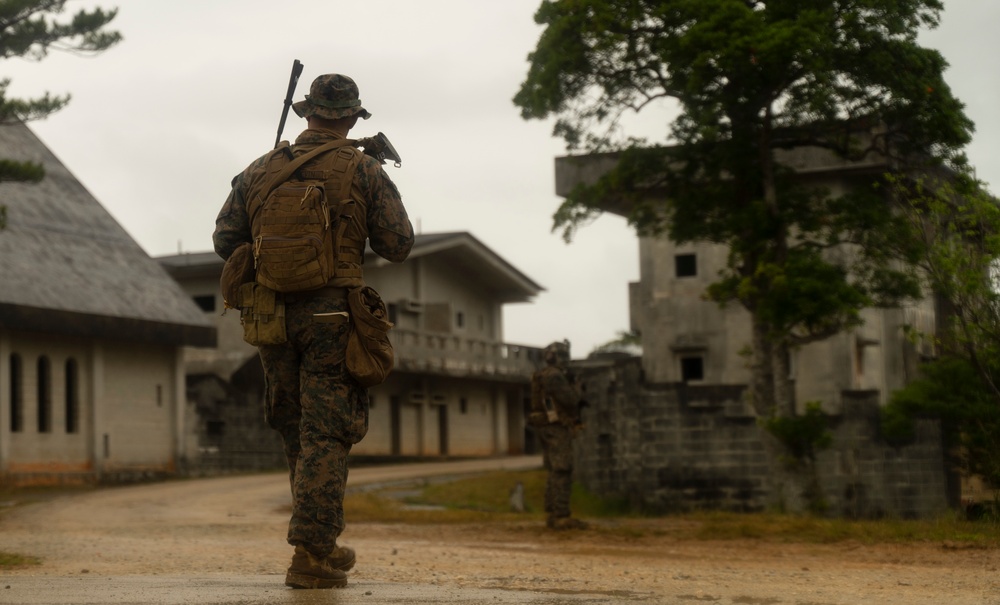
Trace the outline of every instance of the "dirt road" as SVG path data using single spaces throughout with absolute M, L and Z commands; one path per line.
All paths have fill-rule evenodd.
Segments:
M 940 544 L 871 547 L 857 544 L 818 545 L 783 545 L 754 542 L 694 542 L 670 537 L 680 519 L 639 520 L 613 531 L 602 531 L 614 522 L 603 521 L 588 531 L 550 532 L 538 521 L 486 525 L 397 525 L 350 523 L 341 541 L 357 549 L 358 565 L 350 575 L 351 585 L 360 591 L 368 582 L 516 591 L 527 598 L 538 593 L 572 595 L 588 603 L 642 602 L 672 604 L 710 603 L 756 605 L 977 605 L 1000 604 L 1000 551 L 950 548 Z M 208 578 L 225 573 L 270 577 L 279 589 L 292 549 L 284 542 L 289 498 L 284 474 L 183 481 L 97 490 L 15 508 L 0 514 L 0 550 L 41 557 L 43 565 L 4 571 L 0 584 L 12 584 L 18 577 L 83 578 L 157 575 Z M 398 479 L 401 468 L 352 470 L 351 484 Z M 437 474 L 463 472 L 463 468 L 437 466 L 424 472 Z M 6 602 L 0 585 L 0 604 Z

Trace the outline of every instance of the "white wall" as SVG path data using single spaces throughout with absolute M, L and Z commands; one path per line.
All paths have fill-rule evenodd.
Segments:
M 94 473 L 139 470 L 171 471 L 175 462 L 175 453 L 179 447 L 177 425 L 183 421 L 183 410 L 178 403 L 183 383 L 183 363 L 176 347 L 120 342 L 99 342 L 9 331 L 0 338 L 0 412 L 4 415 L 0 427 L 0 469 L 13 474 L 41 474 Z M 21 361 L 22 426 L 20 431 L 11 431 L 11 358 L 17 354 Z M 39 359 L 44 357 L 49 363 L 50 421 L 48 431 L 39 431 Z M 71 433 L 67 417 L 67 363 L 70 359 L 75 362 L 76 426 Z

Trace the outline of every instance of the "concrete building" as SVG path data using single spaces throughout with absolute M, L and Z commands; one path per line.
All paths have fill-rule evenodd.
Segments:
M 643 345 L 642 366 L 646 380 L 655 383 L 683 383 L 693 385 L 748 385 L 751 375 L 743 353 L 751 342 L 750 312 L 736 302 L 723 308 L 702 296 L 727 262 L 728 249 L 723 245 L 705 242 L 678 245 L 665 237 L 639 237 L 640 280 L 629 285 L 630 328 L 640 334 Z M 931 340 L 915 345 L 903 331 L 907 325 L 927 334 L 935 334 L 935 300 L 930 296 L 898 309 L 865 309 L 862 314 L 864 326 L 793 350 L 790 364 L 795 384 L 795 400 L 800 407 L 811 401 L 820 401 L 827 412 L 838 412 L 842 391 L 874 391 L 883 404 L 889 394 L 913 378 L 920 359 L 934 354 Z M 838 196 L 888 171 L 884 157 L 871 157 L 862 161 L 847 161 L 826 150 L 809 148 L 780 153 L 779 162 L 796 170 L 802 182 Z M 556 164 L 556 194 L 566 196 L 578 182 L 592 182 L 614 165 L 614 155 L 557 158 Z M 609 200 L 605 210 L 626 217 L 628 208 Z M 850 249 L 840 249 L 837 253 L 849 255 Z
M 524 453 L 525 447 L 524 406 L 531 374 L 541 359 L 539 349 L 503 342 L 503 305 L 528 302 L 543 289 L 467 232 L 419 234 L 409 258 L 402 264 L 388 263 L 369 250 L 365 260 L 365 281 L 380 292 L 395 326 L 390 333 L 396 356 L 395 368 L 386 383 L 370 389 L 371 405 L 368 436 L 352 449 L 352 455 L 378 457 L 488 456 Z M 211 350 L 189 348 L 186 353 L 191 407 L 197 411 L 189 428 L 202 444 L 189 450 L 193 468 L 209 466 L 212 456 L 227 459 L 220 466 L 245 464 L 266 459 L 264 452 L 246 450 L 248 443 L 266 444 L 267 451 L 274 451 L 277 438 L 254 419 L 262 434 L 250 440 L 242 429 L 238 439 L 228 439 L 225 427 L 241 418 L 260 419 L 262 378 L 256 349 L 244 343 L 237 311 L 223 312 L 219 283 L 223 262 L 212 252 L 162 257 L 158 259 L 218 329 L 218 348 Z M 237 388 L 239 404 L 224 395 L 225 388 Z M 226 421 L 218 410 L 223 408 L 234 410 Z M 204 388 L 216 394 L 206 399 Z
M 24 124 L 0 125 L 0 157 L 42 164 L 47 174 L 39 184 L 0 182 L 0 206 L 5 207 L 6 228 L 0 231 L 0 480 L 13 483 L 90 482 L 164 475 L 174 472 L 186 446 L 182 429 L 185 397 L 184 347 L 215 346 L 215 329 L 181 288 L 125 231 Z
M 586 428 L 577 440 L 575 478 L 596 494 L 626 499 L 637 507 L 654 510 L 713 508 L 741 511 L 765 510 L 771 501 L 771 469 L 758 420 L 743 395 L 751 377 L 744 353 L 751 343 L 750 313 L 736 303 L 722 307 L 701 297 L 727 259 L 726 247 L 707 242 L 679 245 L 663 237 L 639 237 L 640 281 L 629 284 L 631 328 L 641 335 L 642 359 L 613 356 L 574 362 L 577 375 L 585 386 L 589 405 L 582 413 Z M 790 361 L 796 405 L 802 410 L 807 402 L 819 401 L 830 420 L 831 446 L 817 453 L 815 467 L 829 515 L 853 517 L 914 517 L 935 515 L 956 502 L 957 482 L 948 467 L 939 425 L 932 420 L 920 420 L 914 443 L 897 447 L 886 443 L 879 433 L 879 408 L 895 390 L 914 377 L 920 359 L 935 354 L 930 342 L 913 344 L 903 332 L 907 325 L 932 335 L 936 325 L 935 302 L 931 296 L 901 309 L 865 309 L 864 326 L 794 350 Z M 879 156 L 851 163 L 819 148 L 790 150 L 777 158 L 805 183 L 837 195 L 883 174 L 888 167 Z M 556 192 L 565 197 L 578 183 L 593 183 L 618 162 L 614 154 L 556 158 Z M 606 199 L 603 209 L 627 217 L 629 209 L 618 200 Z M 851 255 L 847 248 L 835 253 Z

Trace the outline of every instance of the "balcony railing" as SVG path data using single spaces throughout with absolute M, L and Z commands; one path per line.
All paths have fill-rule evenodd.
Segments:
M 395 370 L 456 376 L 489 378 L 518 382 L 530 380 L 531 374 L 541 365 L 542 349 L 533 347 L 466 337 L 458 335 L 393 328 L 390 332 L 390 339 L 395 349 Z

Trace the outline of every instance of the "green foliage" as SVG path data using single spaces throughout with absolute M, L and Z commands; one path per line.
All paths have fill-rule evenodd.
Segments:
M 948 436 L 960 454 L 960 462 L 967 472 L 980 475 L 995 485 L 1000 485 L 1000 343 L 1000 291 L 997 283 L 1000 254 L 1000 204 L 977 179 L 960 172 L 947 181 L 926 178 L 917 180 L 895 179 L 888 182 L 904 218 L 909 221 L 911 234 L 908 246 L 915 251 L 929 289 L 938 294 L 943 311 L 935 341 L 942 355 L 940 359 L 922 367 L 922 378 L 895 394 L 882 416 L 884 435 L 892 443 L 906 443 L 912 436 L 914 418 L 929 416 L 942 419 Z
M 44 170 L 41 164 L 34 162 L 17 162 L 9 160 L 0 159 L 0 182 L 38 182 L 44 177 Z
M 118 10 L 105 11 L 99 8 L 80 10 L 67 19 L 59 19 L 65 9 L 66 0 L 0 0 L 0 59 L 21 58 L 38 61 L 43 59 L 53 50 L 85 55 L 97 54 L 122 40 L 120 33 L 105 29 Z M 64 107 L 69 101 L 70 95 L 57 96 L 46 92 L 42 96 L 31 99 L 8 98 L 7 94 L 10 79 L 0 79 L 0 125 L 42 119 Z M 35 163 L 0 160 L 0 181 L 36 182 L 44 176 L 41 166 Z M 0 223 L 0 228 L 4 227 L 5 221 Z
M 947 357 L 924 365 L 921 371 L 922 376 L 894 394 L 888 405 L 881 412 L 882 434 L 891 444 L 904 445 L 912 439 L 914 434 L 914 420 L 921 418 L 937 418 L 941 420 L 950 444 L 957 447 L 965 470 L 981 476 L 994 485 L 1000 485 L 1000 408 L 994 395 L 981 378 L 977 370 L 967 359 Z
M 629 331 L 620 331 L 615 339 L 602 344 L 594 348 L 591 353 L 613 352 L 614 351 L 626 350 L 631 347 L 641 347 L 641 337 L 637 332 Z
M 44 59 L 51 50 L 56 50 L 86 55 L 96 54 L 118 43 L 122 38 L 118 32 L 106 30 L 106 26 L 117 15 L 117 9 L 106 11 L 98 8 L 88 11 L 82 8 L 66 21 L 57 19 L 65 10 L 66 0 L 0 0 L 0 58 L 7 59 L 18 57 L 36 61 Z M 0 82 L 0 124 L 15 121 L 26 121 L 42 118 L 62 108 L 69 100 L 69 96 L 54 96 L 48 93 L 39 98 L 24 100 L 6 98 L 6 91 L 11 81 L 5 79 Z
M 764 428 L 782 442 L 786 449 L 793 458 L 793 462 L 813 461 L 818 451 L 830 446 L 832 442 L 832 435 L 829 431 L 829 417 L 823 412 L 819 402 L 808 402 L 804 414 L 799 416 L 777 417 L 761 420 Z
M 617 164 L 593 183 L 577 186 L 556 212 L 554 225 L 568 240 L 580 226 L 608 208 L 624 214 L 641 235 L 666 235 L 676 243 L 707 242 L 722 244 L 729 250 L 728 263 L 706 295 L 720 304 L 738 302 L 750 312 L 753 324 L 752 399 L 760 415 L 790 415 L 788 375 L 774 364 L 794 348 L 860 325 L 862 308 L 899 305 L 920 294 L 919 252 L 906 219 L 894 212 L 892 195 L 879 175 L 855 173 L 847 192 L 820 190 L 797 173 L 796 149 L 828 153 L 832 161 L 868 163 L 879 160 L 901 174 L 966 169 L 963 148 L 971 139 L 972 124 L 942 77 L 947 65 L 939 52 L 918 45 L 920 29 L 936 27 L 943 5 L 940 0 L 766 0 L 544 0 L 534 18 L 544 29 L 529 59 L 528 72 L 513 100 L 525 119 L 556 118 L 554 131 L 574 154 L 616 152 Z M 623 117 L 676 102 L 677 116 L 664 128 L 665 140 L 649 142 L 624 136 Z M 819 442 L 788 437 L 797 458 Z M 819 417 L 809 416 L 788 422 L 806 423 Z M 809 427 L 776 425 L 775 430 Z

